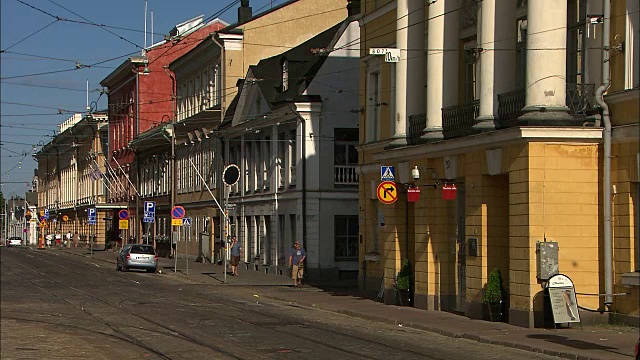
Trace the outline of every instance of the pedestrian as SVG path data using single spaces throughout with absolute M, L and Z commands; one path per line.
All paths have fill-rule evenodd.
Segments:
M 294 249 L 289 257 L 289 266 L 292 267 L 292 278 L 295 286 L 300 286 L 302 279 L 304 271 L 304 261 L 306 257 L 305 251 L 300 245 L 300 241 L 295 241 L 294 245 Z
M 72 231 L 68 231 L 67 235 L 66 236 L 65 245 L 66 247 L 70 247 L 73 236 L 71 232 Z
M 240 244 L 235 236 L 232 237 L 231 252 L 231 261 L 232 275 L 234 276 L 238 276 L 238 267 L 240 259 L 242 249 Z

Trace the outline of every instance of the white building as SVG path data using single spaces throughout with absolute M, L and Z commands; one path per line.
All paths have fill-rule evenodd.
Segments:
M 359 38 L 358 22 L 346 20 L 288 51 L 261 61 L 255 66 L 250 67 L 240 91 L 233 119 L 221 126 L 225 141 L 225 164 L 238 164 L 241 174 L 239 182 L 230 188 L 229 196 L 231 225 L 231 233 L 237 235 L 243 245 L 243 259 L 249 268 L 283 274 L 288 261 L 288 252 L 294 240 L 299 240 L 307 252 L 307 270 L 311 277 L 327 279 L 356 275 L 358 268 L 358 181 L 357 168 L 358 112 L 358 51 L 352 51 L 350 42 Z

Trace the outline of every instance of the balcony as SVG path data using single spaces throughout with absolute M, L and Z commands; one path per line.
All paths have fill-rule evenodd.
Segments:
M 474 100 L 472 103 L 461 105 L 450 106 L 442 109 L 442 118 L 443 134 L 444 138 L 449 138 L 468 135 L 472 132 L 472 128 L 476 123 L 476 119 L 479 115 L 479 100 Z
M 496 122 L 496 128 L 500 129 L 509 127 L 517 124 L 517 119 L 523 114 L 522 109 L 525 107 L 526 93 L 524 89 L 520 89 L 498 95 L 498 119 Z M 566 84 L 566 105 L 569 109 L 569 114 L 573 116 L 575 120 L 583 120 L 588 110 L 595 106 L 595 84 Z
M 334 165 L 334 185 L 357 185 L 359 180 L 358 175 L 356 169 L 357 165 Z
M 409 118 L 409 123 L 407 137 L 407 141 L 409 145 L 414 145 L 419 143 L 421 137 L 426 126 L 426 114 L 422 114 L 410 115 Z

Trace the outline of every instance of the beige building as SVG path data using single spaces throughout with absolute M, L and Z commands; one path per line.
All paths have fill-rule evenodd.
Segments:
M 638 324 L 638 184 L 638 127 L 637 38 L 620 45 L 637 27 L 633 6 L 617 0 L 610 10 L 600 1 L 447 0 L 428 3 L 399 0 L 364 2 L 361 25 L 360 182 L 361 288 L 384 295 L 385 302 L 394 303 L 394 280 L 404 259 L 411 261 L 413 305 L 418 308 L 459 312 L 474 318 L 486 317 L 483 299 L 489 273 L 494 269 L 500 270 L 504 292 L 503 321 L 522 326 L 544 326 L 547 277 L 538 274 L 539 242 L 558 244 L 557 271 L 573 280 L 580 307 L 608 311 L 622 321 Z M 377 187 L 381 180 L 381 166 L 394 166 L 398 201 L 385 205 L 377 199 Z M 606 186 L 607 121 L 612 121 L 611 187 Z M 407 189 L 419 189 L 422 197 L 416 202 L 407 202 Z M 606 81 L 606 58 L 611 57 L 611 87 L 607 88 Z M 582 321 L 604 320 L 595 313 L 582 311 Z M 605 92 L 604 102 L 610 103 L 610 117 L 602 109 L 599 88 Z M 370 49 L 399 49 L 400 62 L 393 62 L 394 52 L 374 51 Z M 444 199 L 444 187 L 457 189 L 453 200 Z M 612 50 L 603 52 L 603 34 L 609 34 Z M 607 216 L 607 188 L 611 189 L 612 214 Z
M 70 231 L 73 236 L 72 243 L 76 246 L 87 246 L 91 241 L 91 236 L 95 234 L 94 243 L 98 248 L 104 248 L 106 235 L 110 222 L 103 220 L 107 215 L 107 194 L 118 186 L 106 179 L 105 157 L 108 120 L 107 115 L 101 112 L 95 112 L 90 115 L 76 114 L 59 125 L 59 134 L 41 148 L 35 156 L 38 163 L 37 178 L 38 206 L 38 218 L 48 212 L 49 217 L 39 229 L 40 238 L 50 234 L 63 240 Z M 88 212 L 89 208 L 97 208 L 96 225 L 88 225 Z

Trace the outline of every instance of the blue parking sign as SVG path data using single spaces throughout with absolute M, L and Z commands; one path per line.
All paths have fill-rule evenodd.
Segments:
M 152 201 L 145 201 L 144 204 L 144 213 L 143 222 L 148 223 L 153 223 L 155 220 L 155 209 L 156 203 Z
M 97 223 L 97 212 L 96 208 L 89 208 L 87 209 L 88 223 L 90 225 L 96 225 Z

